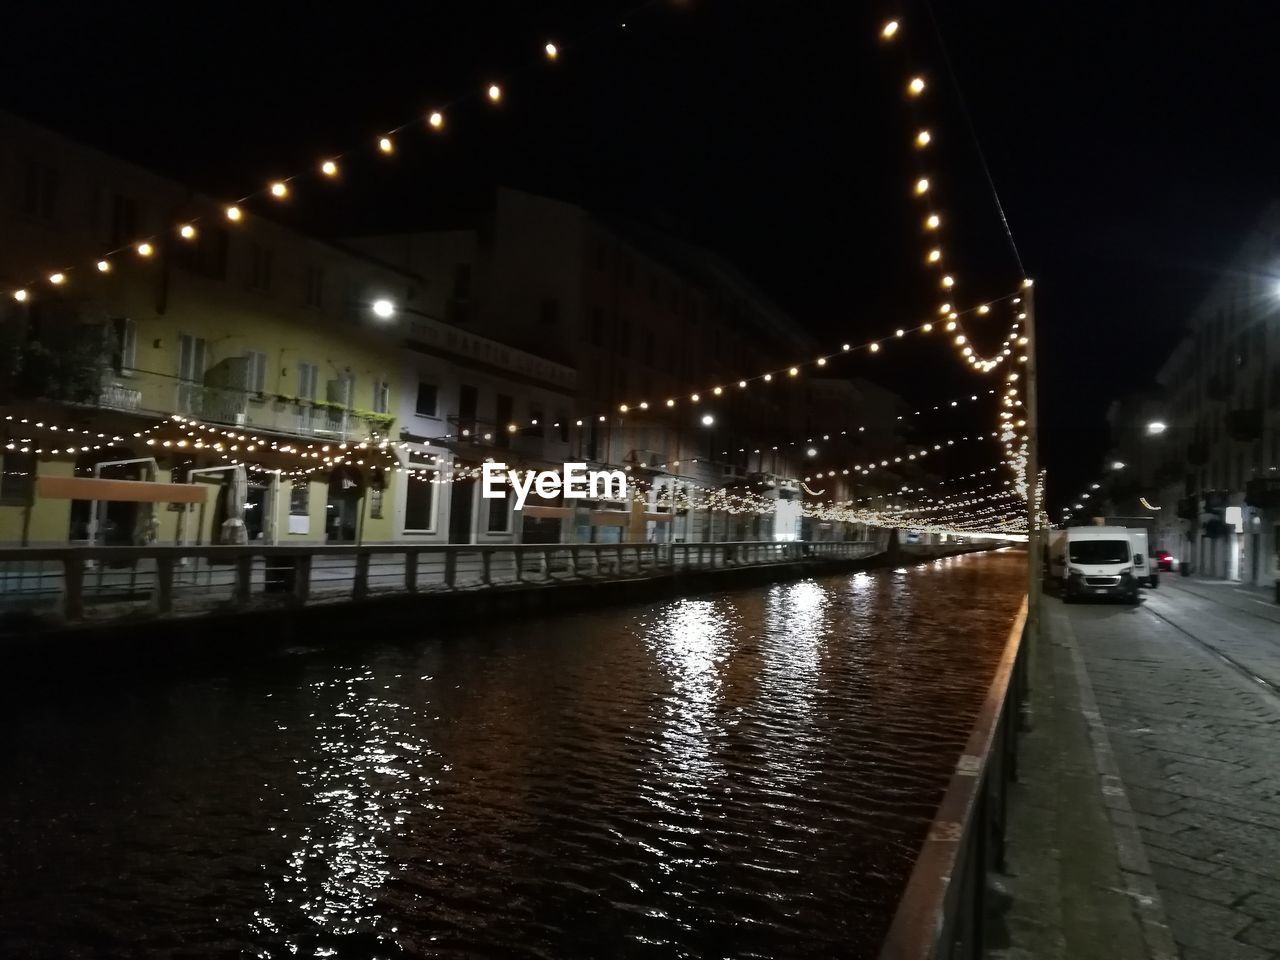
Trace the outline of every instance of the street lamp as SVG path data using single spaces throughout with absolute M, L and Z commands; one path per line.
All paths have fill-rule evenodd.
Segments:
M 1111 469 L 1115 471 L 1123 470 L 1127 465 L 1122 461 L 1117 460 L 1112 462 Z
M 1159 435 L 1164 433 L 1167 429 L 1167 424 L 1162 421 L 1155 420 L 1150 422 L 1146 426 L 1146 431 L 1148 435 Z
M 395 305 L 391 300 L 384 298 L 376 299 L 372 304 L 372 310 L 375 315 L 382 319 L 390 319 L 395 313 L 396 309 Z
M 715 421 L 715 417 L 709 413 L 702 416 L 701 421 L 702 425 L 706 427 L 710 427 L 714 425 Z

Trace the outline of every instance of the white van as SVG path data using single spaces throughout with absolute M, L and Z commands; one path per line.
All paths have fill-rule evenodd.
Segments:
M 1145 540 L 1145 532 L 1119 527 L 1081 526 L 1061 530 L 1051 545 L 1050 572 L 1060 577 L 1062 597 L 1067 602 L 1085 598 L 1118 597 L 1132 603 L 1138 602 L 1139 574 L 1135 572 L 1134 541 L 1130 534 L 1141 533 Z M 1150 562 L 1145 552 L 1141 554 L 1141 561 Z
M 1148 531 L 1144 529 L 1129 527 L 1127 529 L 1130 537 L 1134 571 L 1134 575 L 1142 585 L 1153 589 L 1158 588 L 1158 573 L 1154 560 L 1150 555 Z

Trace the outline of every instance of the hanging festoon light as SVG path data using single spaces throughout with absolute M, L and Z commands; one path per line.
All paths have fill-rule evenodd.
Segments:
M 352 151 L 348 149 L 329 158 L 314 161 L 314 165 L 267 185 L 264 193 L 278 200 L 286 198 L 292 192 L 288 184 L 303 174 L 313 174 L 318 169 L 321 176 L 332 179 L 338 178 L 340 169 L 338 159 Z M 142 256 L 149 256 L 153 250 L 151 243 L 154 237 L 140 239 L 115 250 L 108 250 L 85 260 L 84 266 L 94 265 L 131 246 Z M 385 155 L 392 154 L 397 150 L 393 137 L 415 121 L 408 120 L 377 137 L 374 142 L 377 151 Z M 542 53 L 548 63 L 558 61 L 563 49 L 555 42 L 548 40 L 542 45 Z M 504 91 L 498 83 L 491 83 L 485 90 L 485 95 L 492 104 L 504 99 Z M 445 119 L 443 112 L 437 109 L 428 115 L 428 125 L 437 132 L 443 128 Z M 242 214 L 239 204 L 223 207 L 228 220 L 239 221 Z M 26 291 L 24 298 L 31 296 L 31 283 L 9 291 L 15 300 L 19 289 Z M 34 274 L 33 280 L 37 277 L 48 278 L 48 271 Z M 246 202 L 259 194 L 251 194 L 242 198 L 240 203 Z M 619 23 L 617 27 L 624 30 L 626 23 Z M 184 239 L 191 239 L 194 235 L 184 234 Z M 180 225 L 175 224 L 170 228 L 177 229 Z

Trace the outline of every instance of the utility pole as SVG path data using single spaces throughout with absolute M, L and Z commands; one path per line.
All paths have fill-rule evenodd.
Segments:
M 1041 601 L 1042 557 L 1041 532 L 1039 527 L 1040 505 L 1038 494 L 1039 476 L 1036 328 L 1034 288 L 1027 279 L 1022 295 L 1026 316 L 1024 333 L 1026 337 L 1025 392 L 1027 451 L 1025 470 L 1027 497 L 1028 564 L 1027 577 L 1028 612 L 1026 624 L 1027 636 L 1034 649 L 1041 634 Z

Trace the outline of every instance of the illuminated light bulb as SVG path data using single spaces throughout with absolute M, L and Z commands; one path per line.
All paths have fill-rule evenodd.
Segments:
M 941 222 L 940 217 L 936 214 L 932 214 L 926 218 L 925 225 L 926 229 L 931 230 L 935 230 L 939 228 Z
M 56 272 L 47 277 L 49 282 L 54 285 L 61 285 L 65 283 L 66 277 L 64 273 Z
M 962 334 L 956 337 L 954 341 L 956 345 L 963 345 L 966 341 L 966 337 Z
M 738 384 L 739 388 L 746 388 L 748 382 L 744 380 L 740 380 Z
M 320 168 L 322 173 L 326 176 L 333 177 L 337 175 L 338 171 L 338 165 L 332 160 L 327 160 L 322 163 Z
M 842 350 L 846 352 L 851 350 L 851 345 L 847 343 L 846 343 L 842 345 Z
M 953 311 L 948 314 L 948 318 L 951 320 L 958 320 L 958 313 L 953 310 Z
M 954 285 L 954 279 L 951 275 L 947 275 L 943 277 L 941 282 L 943 287 L 949 289 Z
M 13 299 L 18 302 L 25 302 L 28 298 L 28 292 L 24 289 L 18 289 L 13 292 Z
M 153 254 L 154 250 L 153 246 L 148 242 L 143 241 L 136 246 L 136 252 L 143 257 L 149 257 Z
M 908 91 L 913 96 L 917 96 L 923 92 L 925 88 L 925 81 L 918 76 L 911 79 L 908 85 Z
M 884 25 L 881 32 L 882 39 L 890 39 L 895 36 L 899 28 L 899 22 L 895 20 L 891 20 Z
M 499 102 L 502 96 L 502 88 L 497 84 L 490 84 L 487 90 L 487 96 L 491 102 Z
M 945 315 L 950 313 L 952 309 L 952 305 L 949 303 L 943 303 L 939 308 L 938 312 Z
M 642 401 L 639 405 L 639 408 L 643 410 L 647 410 L 649 405 L 646 401 Z M 535 422 L 536 425 L 536 421 Z
M 827 362 L 825 358 L 818 358 L 816 361 L 816 365 L 820 367 L 825 366 Z
M 279 199 L 285 198 L 288 194 L 288 187 L 286 183 L 282 181 L 276 181 L 271 184 L 270 191 L 273 196 Z
M 675 403 L 675 399 L 668 399 L 665 404 L 669 407 L 674 407 Z
M 905 334 L 905 329 L 900 328 L 895 331 L 895 335 L 898 337 L 903 337 Z
M 915 139 L 916 146 L 922 148 L 928 145 L 931 141 L 931 133 L 927 130 L 920 130 Z
M 444 124 L 444 115 L 439 111 L 433 111 L 428 118 L 428 123 L 430 127 L 436 130 L 442 129 Z
M 967 357 L 972 357 L 973 352 L 972 347 L 966 346 L 963 351 L 963 355 Z
M 507 429 L 509 433 L 515 433 L 518 429 L 517 425 L 513 423 L 514 424 L 509 424 Z
M 548 60 L 555 61 L 558 57 L 558 47 L 552 42 L 545 43 L 544 50 L 545 54 Z
M 927 258 L 929 263 L 936 263 L 942 258 L 942 251 L 938 248 L 934 248 L 929 253 Z
M 955 330 L 957 326 L 956 321 L 952 320 L 946 324 L 945 328 L 948 333 Z
M 99 272 L 106 273 L 110 271 L 111 265 L 109 261 L 104 259 L 98 261 L 96 265 Z
M 1023 282 L 1023 288 L 1029 288 L 1033 286 L 1034 282 L 1031 278 L 1026 278 Z
M 880 347 L 878 343 L 874 342 L 869 345 L 870 352 L 875 353 L 879 351 Z
M 794 376 L 798 375 L 799 369 L 793 366 L 788 371 L 789 375 Z
M 225 213 L 227 219 L 234 222 L 242 220 L 242 212 L 238 206 L 232 205 L 226 208 Z
M 927 178 L 920 178 L 915 185 L 915 193 L 918 195 L 922 195 L 928 191 L 929 187 L 929 182 Z
M 378 147 L 380 151 L 386 154 L 392 153 L 394 149 L 394 145 L 392 141 L 389 137 L 384 136 L 378 139 Z
M 690 398 L 692 402 L 696 403 L 700 401 L 700 395 L 697 393 L 693 393 Z
M 923 332 L 928 333 L 932 331 L 933 327 L 932 323 L 925 323 L 922 328 L 921 328 Z
M 183 239 L 190 240 L 196 236 L 196 230 L 192 224 L 184 224 L 179 229 L 179 234 Z
M 989 305 L 983 304 L 976 310 L 980 315 L 984 315 L 989 313 L 990 309 Z

